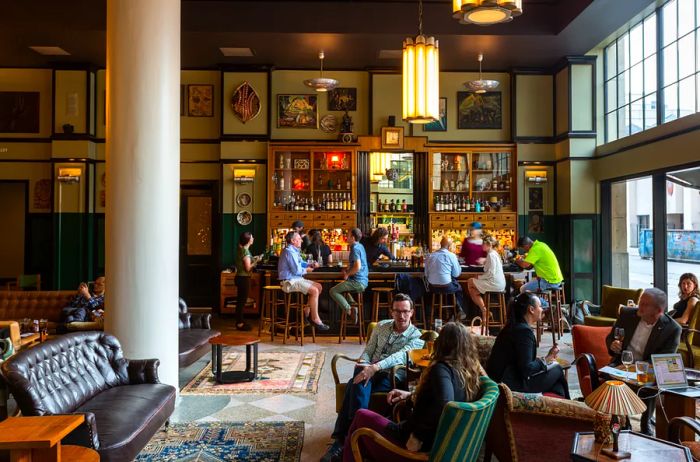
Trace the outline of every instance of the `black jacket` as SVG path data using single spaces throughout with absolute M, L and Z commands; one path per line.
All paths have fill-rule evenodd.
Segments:
M 652 354 L 675 353 L 680 343 L 681 330 L 681 326 L 667 314 L 663 314 L 659 319 L 655 325 L 648 339 L 642 360 L 649 361 Z M 627 349 L 638 325 L 641 319 L 637 314 L 638 308 L 630 308 L 624 307 L 620 312 L 619 316 L 606 339 L 609 354 L 613 357 L 612 364 L 616 365 L 621 363 L 621 355 L 613 352 L 610 348 L 611 343 L 615 340 L 614 336 L 615 328 L 618 327 L 624 328 L 625 332 L 624 338 L 622 344 L 622 350 Z
M 544 362 L 537 358 L 537 348 L 536 339 L 532 329 L 527 323 L 519 323 L 515 324 L 509 323 L 498 335 L 492 349 L 486 370 L 490 378 L 495 381 L 504 383 L 512 390 L 526 392 L 526 380 L 537 374 L 546 372 L 546 366 Z

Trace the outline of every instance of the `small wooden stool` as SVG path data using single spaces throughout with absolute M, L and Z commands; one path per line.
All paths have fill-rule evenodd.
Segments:
M 276 311 L 273 314 L 275 321 L 273 322 L 272 329 L 279 327 L 283 327 L 283 343 L 286 344 L 286 340 L 290 336 L 289 332 L 291 328 L 295 328 L 295 341 L 300 337 L 302 347 L 304 343 L 304 308 L 307 303 L 305 299 L 306 295 L 300 292 L 284 292 L 284 299 L 285 315 L 284 320 L 278 319 Z M 315 328 L 311 325 L 313 343 L 315 343 Z M 294 318 L 290 323 L 290 312 L 295 309 Z
M 431 322 L 431 326 L 434 326 L 436 306 L 437 306 L 438 315 L 438 319 L 443 320 L 443 325 L 446 321 L 443 315 L 443 309 L 445 309 L 447 314 L 449 314 L 449 309 L 452 309 L 455 319 L 458 320 L 458 310 L 456 298 L 456 293 L 433 293 L 432 296 Z M 447 303 L 451 300 L 452 303 Z M 437 298 L 437 305 L 436 302 L 436 296 Z
M 392 304 L 393 294 L 394 289 L 390 287 L 375 287 L 371 289 L 372 291 L 372 315 L 371 322 L 379 322 L 379 312 L 381 308 L 387 308 L 387 315 L 389 315 L 392 308 Z M 381 295 L 385 295 L 387 299 L 384 303 L 381 300 Z
M 284 298 L 279 297 L 281 290 L 281 286 L 274 285 L 263 286 L 263 301 L 259 325 L 258 336 L 260 337 L 265 322 L 269 323 L 271 337 L 271 341 L 273 341 L 276 333 L 274 326 L 274 318 L 279 306 L 285 306 Z
M 364 316 L 363 292 L 348 292 L 344 293 L 347 299 L 351 293 L 355 298 L 355 303 L 350 303 L 351 309 L 357 309 L 358 315 L 358 335 L 360 345 L 364 342 L 365 333 Z M 346 311 L 341 308 L 342 312 L 340 324 L 339 336 L 338 343 L 340 344 L 346 337 L 348 320 Z
M 485 294 L 486 319 L 482 326 L 486 331 L 485 335 L 490 335 L 490 327 L 497 327 L 502 328 L 505 326 L 507 317 L 506 312 L 505 292 L 492 292 L 490 291 Z M 495 308 L 498 314 L 498 321 L 496 321 L 491 310 Z

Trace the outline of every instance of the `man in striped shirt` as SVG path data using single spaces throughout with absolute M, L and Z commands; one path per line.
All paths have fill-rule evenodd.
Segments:
M 368 407 L 370 397 L 373 392 L 391 391 L 392 387 L 391 378 L 391 370 L 393 366 L 405 364 L 407 350 L 423 348 L 424 341 L 420 340 L 421 332 L 410 322 L 414 309 L 413 302 L 409 296 L 399 293 L 394 296 L 392 308 L 392 319 L 379 322 L 373 331 L 365 349 L 354 369 L 353 378 L 348 381 L 341 410 L 337 418 L 332 436 L 335 441 L 321 460 L 323 462 L 335 460 L 342 452 L 344 441 L 356 411 Z

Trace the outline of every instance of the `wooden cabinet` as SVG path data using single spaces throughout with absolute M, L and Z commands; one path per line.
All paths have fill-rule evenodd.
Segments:
M 517 229 L 517 205 L 516 183 L 514 174 L 516 170 L 516 154 L 514 145 L 497 145 L 486 147 L 468 147 L 436 149 L 429 150 L 429 218 L 430 236 L 433 249 L 438 248 L 442 235 L 447 234 L 452 237 L 458 251 L 464 238 L 467 235 L 471 222 L 480 222 L 485 230 L 493 234 L 503 245 L 514 246 Z
M 225 314 L 231 314 L 235 313 L 236 306 L 237 288 L 235 284 L 235 272 L 224 272 L 220 272 L 220 313 Z M 244 308 L 244 314 L 258 314 L 261 307 L 261 275 L 255 272 L 251 277 L 251 282 L 248 300 Z

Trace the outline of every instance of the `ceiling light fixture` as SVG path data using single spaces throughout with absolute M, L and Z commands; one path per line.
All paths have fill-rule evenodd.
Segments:
M 402 91 L 403 99 L 403 109 L 402 116 L 403 120 L 412 123 L 424 124 L 439 120 L 439 42 L 433 37 L 427 37 L 423 35 L 423 2 L 419 0 L 419 33 L 415 38 L 409 37 L 404 40 L 403 45 Z
M 453 0 L 453 18 L 457 19 L 461 24 L 474 24 L 484 26 L 511 21 L 513 18 L 522 14 L 522 0 Z
M 478 94 L 482 94 L 488 91 L 495 90 L 499 85 L 499 81 L 493 80 L 483 79 L 482 74 L 482 68 L 483 54 L 478 54 L 479 70 L 479 80 L 468 81 L 464 83 L 465 87 L 470 91 Z
M 30 46 L 28 47 L 37 53 L 44 55 L 53 56 L 67 56 L 71 54 L 60 47 L 56 46 Z
M 331 78 L 323 78 L 323 68 L 324 52 L 320 50 L 319 54 L 320 64 L 320 77 L 316 78 L 308 79 L 304 80 L 304 84 L 309 87 L 314 89 L 318 92 L 325 92 L 330 91 L 334 89 L 339 85 L 339 81 Z

